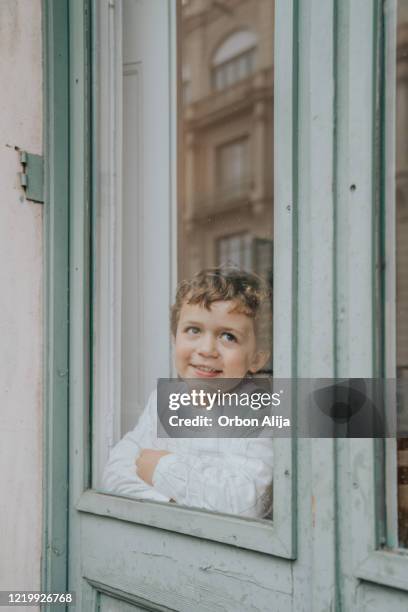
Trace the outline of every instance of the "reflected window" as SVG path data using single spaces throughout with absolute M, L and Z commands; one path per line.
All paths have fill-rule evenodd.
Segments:
M 249 139 L 246 137 L 217 147 L 216 154 L 217 184 L 217 188 L 227 193 L 231 192 L 231 195 L 240 195 L 248 185 L 250 179 L 249 172 Z
M 218 48 L 214 55 L 212 65 L 212 82 L 215 90 L 222 90 L 251 75 L 255 70 L 255 57 L 257 37 L 253 32 L 246 30 L 242 30 L 230 35 Z
M 242 268 L 249 270 L 252 268 L 252 243 L 250 235 L 246 233 L 236 235 L 228 236 L 220 238 L 217 243 L 217 262 Z

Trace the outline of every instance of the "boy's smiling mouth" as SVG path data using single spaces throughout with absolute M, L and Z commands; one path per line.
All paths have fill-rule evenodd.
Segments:
M 222 373 L 222 370 L 218 369 L 202 364 L 190 364 L 191 367 L 200 375 L 208 377 L 214 376 L 218 375 Z

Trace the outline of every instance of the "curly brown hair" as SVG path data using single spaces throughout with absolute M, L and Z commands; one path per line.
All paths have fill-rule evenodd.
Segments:
M 184 303 L 201 305 L 209 310 L 212 303 L 219 301 L 232 301 L 236 304 L 232 312 L 241 312 L 254 319 L 255 329 L 258 333 L 256 322 L 262 317 L 263 320 L 271 318 L 271 291 L 265 281 L 255 274 L 233 267 L 220 267 L 205 269 L 197 273 L 189 280 L 182 280 L 177 288 L 175 302 L 171 309 L 171 332 L 175 338 L 181 309 Z

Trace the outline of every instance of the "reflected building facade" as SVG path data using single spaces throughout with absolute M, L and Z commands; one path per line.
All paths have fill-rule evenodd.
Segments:
M 273 43 L 274 3 L 269 0 L 185 0 L 180 3 L 179 21 L 180 81 L 179 125 L 181 146 L 179 172 L 179 245 L 178 256 L 179 278 L 188 278 L 202 268 L 230 264 L 255 272 L 272 283 L 273 240 Z

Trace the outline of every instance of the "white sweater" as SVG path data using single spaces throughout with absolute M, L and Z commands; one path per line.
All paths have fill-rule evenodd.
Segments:
M 137 498 L 166 502 L 172 499 L 182 505 L 250 517 L 264 517 L 271 510 L 273 456 L 272 439 L 234 438 L 157 438 L 157 394 L 155 390 L 150 396 L 148 403 L 134 430 L 126 434 L 120 442 L 113 448 L 103 474 L 103 487 L 106 492 Z M 137 475 L 135 461 L 142 448 L 165 450 L 171 452 L 159 460 L 153 475 L 153 486 L 149 486 Z

